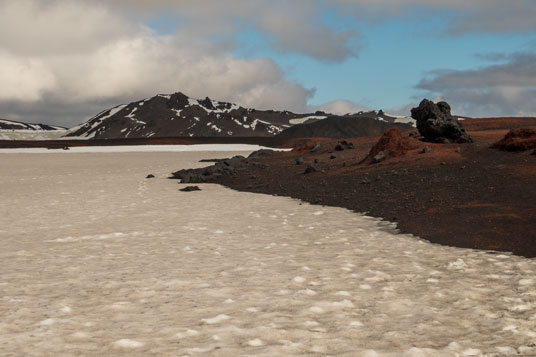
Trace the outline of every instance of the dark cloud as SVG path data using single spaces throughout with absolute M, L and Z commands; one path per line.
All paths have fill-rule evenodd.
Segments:
M 503 115 L 532 116 L 536 115 L 536 101 L 534 100 L 536 92 L 536 53 L 519 53 L 508 57 L 508 60 L 504 63 L 487 66 L 478 69 L 461 71 L 443 70 L 433 72 L 430 77 L 422 80 L 418 83 L 417 87 L 452 103 L 454 108 L 458 108 L 460 114 L 475 116 L 492 116 Z
M 451 20 L 446 31 L 452 35 L 461 35 L 469 33 L 499 33 L 518 32 L 523 33 L 536 31 L 536 22 L 533 17 L 536 12 L 536 0 L 516 0 L 512 1 L 498 0 L 376 0 L 325 0 L 324 2 L 338 5 L 344 12 L 353 14 L 361 20 L 376 22 L 386 18 L 401 17 L 409 18 L 413 21 L 420 21 L 419 16 L 422 16 L 422 12 L 415 11 L 415 9 L 425 9 L 435 15 L 444 15 L 446 10 Z

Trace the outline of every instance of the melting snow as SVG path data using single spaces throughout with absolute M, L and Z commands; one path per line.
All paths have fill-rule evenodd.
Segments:
M 144 343 L 135 340 L 127 339 L 121 339 L 114 342 L 114 346 L 118 348 L 139 348 L 144 346 Z
M 417 125 L 416 124 L 416 122 L 413 118 L 405 116 L 401 116 L 385 113 L 386 116 L 395 118 L 394 121 L 395 123 L 399 123 L 410 124 L 413 126 Z
M 194 196 L 177 191 L 176 180 L 145 180 L 148 172 L 162 178 L 180 168 L 201 167 L 200 158 L 221 158 L 244 152 L 169 153 L 50 155 L 0 155 L 3 215 L 0 215 L 0 317 L 0 345 L 4 355 L 174 355 L 204 354 L 218 356 L 301 356 L 314 354 L 338 356 L 469 356 L 536 355 L 536 330 L 535 259 L 440 246 L 394 232 L 394 227 L 340 208 L 312 206 L 286 198 L 237 192 L 215 185 L 202 185 L 202 191 Z
M 326 116 L 308 116 L 306 117 L 293 119 L 289 120 L 289 123 L 294 125 L 299 124 L 301 124 L 311 119 L 319 119 L 317 120 L 325 119 L 328 117 Z
M 201 321 L 207 324 L 217 324 L 230 319 L 231 317 L 224 314 L 221 314 L 217 316 L 212 318 L 202 319 Z

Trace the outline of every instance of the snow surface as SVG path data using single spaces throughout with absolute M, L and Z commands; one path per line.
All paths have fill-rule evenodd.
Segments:
M 67 135 L 68 131 L 64 129 L 60 130 L 53 130 L 49 131 L 41 130 L 33 130 L 27 129 L 25 130 L 0 130 L 0 140 L 59 140 L 62 136 Z
M 205 166 L 198 159 L 225 157 L 249 152 L 215 152 L 153 153 L 149 152 L 64 155 L 0 155 L 0 211 L 0 349 L 2 355 L 27 356 L 149 356 L 431 356 L 475 356 L 536 355 L 536 261 L 515 256 L 433 245 L 408 235 L 397 235 L 392 225 L 339 208 L 312 206 L 287 198 L 236 192 L 216 185 L 200 185 L 202 192 L 180 193 L 176 181 L 166 179 L 170 172 L 182 168 Z M 149 172 L 157 178 L 144 179 Z
M 56 153 L 60 154 L 83 153 L 117 153 L 140 152 L 221 152 L 244 151 L 254 151 L 262 149 L 270 149 L 278 151 L 286 151 L 291 149 L 277 149 L 265 147 L 257 145 L 243 144 L 200 144 L 196 145 L 146 145 L 102 146 L 92 146 L 70 147 L 70 150 L 38 148 L 24 148 L 0 149 L 0 154 L 47 154 Z
M 395 118 L 394 122 L 397 123 L 401 123 L 410 124 L 414 127 L 416 123 L 415 119 L 412 118 L 407 116 L 401 116 L 385 113 L 386 116 Z
M 23 124 L 11 121 L 7 121 L 7 120 L 0 119 L 0 123 L 2 123 L 13 126 L 19 126 L 21 128 L 25 128 L 27 127 Z M 29 123 L 28 125 L 30 125 Z
M 289 123 L 292 124 L 296 125 L 297 124 L 301 124 L 311 119 L 319 119 L 317 120 L 325 119 L 328 117 L 326 116 L 308 116 L 308 117 L 293 119 L 289 120 Z

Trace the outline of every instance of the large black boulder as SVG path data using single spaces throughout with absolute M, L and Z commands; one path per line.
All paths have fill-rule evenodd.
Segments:
M 427 140 L 435 142 L 447 142 L 464 143 L 474 141 L 466 132 L 458 120 L 451 115 L 451 109 L 449 104 L 443 101 L 436 103 L 427 99 L 423 99 L 419 106 L 411 110 L 411 117 L 417 121 L 417 128 L 422 136 Z

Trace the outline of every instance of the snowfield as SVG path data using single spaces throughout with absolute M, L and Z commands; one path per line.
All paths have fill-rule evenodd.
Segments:
M 66 130 L 53 130 L 49 131 L 41 130 L 4 130 L 0 129 L 0 140 L 59 140 L 69 132 Z
M 536 355 L 536 260 L 512 256 L 433 245 L 408 235 L 396 234 L 392 225 L 342 209 L 309 205 L 287 198 L 236 192 L 216 185 L 200 185 L 202 192 L 179 193 L 180 184 L 165 177 L 179 168 L 201 167 L 200 158 L 226 157 L 247 152 L 132 152 L 128 153 L 79 153 L 75 155 L 0 154 L 0 273 L 0 354 L 22 356 L 202 356 L 491 356 Z M 144 179 L 151 172 L 155 179 Z

